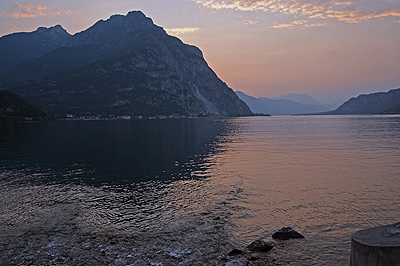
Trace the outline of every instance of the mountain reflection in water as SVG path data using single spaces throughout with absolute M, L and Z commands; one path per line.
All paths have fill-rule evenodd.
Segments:
M 66 181 L 77 180 L 91 185 L 112 184 L 126 184 L 149 180 L 163 180 L 183 178 L 199 175 L 204 176 L 204 158 L 215 151 L 215 145 L 228 129 L 217 120 L 199 119 L 173 119 L 167 120 L 100 121 L 63 121 L 51 123 L 23 124 L 4 124 L 0 130 L 0 148 L 5 151 L 5 164 L 16 169 L 37 168 L 56 171 L 52 178 L 59 181 L 62 175 Z

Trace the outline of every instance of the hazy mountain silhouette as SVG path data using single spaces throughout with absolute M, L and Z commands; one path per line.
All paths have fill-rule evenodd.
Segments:
M 42 54 L 33 52 L 24 57 L 25 61 L 18 64 L 6 64 L 2 65 L 3 72 L 0 76 L 0 82 L 9 90 L 14 91 L 40 108 L 55 114 L 73 113 L 79 115 L 109 114 L 152 115 L 156 114 L 211 115 L 234 116 L 251 114 L 249 107 L 235 95 L 235 94 L 225 83 L 221 81 L 204 60 L 202 53 L 197 47 L 185 44 L 177 38 L 169 35 L 160 27 L 153 24 L 152 20 L 138 10 L 125 15 L 115 15 L 104 21 L 100 20 L 88 29 L 72 36 L 66 33 L 65 38 L 46 38 L 55 42 Z M 0 42 L 10 42 L 8 38 L 13 38 L 14 34 L 2 37 Z M 51 29 L 42 29 L 43 33 Z M 61 27 L 57 27 L 61 33 Z M 26 42 L 25 38 L 20 42 Z
M 335 114 L 339 115 L 346 114 L 369 114 L 392 113 L 399 113 L 400 95 L 400 89 L 396 89 L 386 92 L 380 92 L 369 94 L 363 94 L 356 97 L 348 100 L 335 110 L 327 112 L 323 114 Z
M 330 110 L 318 104 L 304 104 L 296 102 L 292 100 L 284 99 L 272 99 L 264 97 L 256 98 L 239 91 L 236 91 L 236 93 L 239 97 L 242 100 L 250 107 L 251 111 L 255 113 L 259 113 L 275 115 L 280 115 L 303 114 L 321 112 Z M 311 100 L 306 97 L 299 97 L 303 100 L 312 101 L 313 100 L 310 95 Z M 294 94 L 288 97 L 296 98 Z
M 276 100 L 282 99 L 287 100 L 288 100 L 306 105 L 322 105 L 319 103 L 313 98 L 308 94 L 297 94 L 291 93 L 289 94 L 280 96 L 271 98 L 271 99 Z
M 382 114 L 400 114 L 400 101 L 399 103 L 393 106 L 386 110 L 387 111 L 382 112 Z

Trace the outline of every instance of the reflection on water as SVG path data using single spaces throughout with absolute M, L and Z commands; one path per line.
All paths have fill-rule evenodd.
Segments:
M 2 163 L 0 170 L 0 219 L 5 222 L 0 227 L 3 236 L 45 231 L 64 232 L 100 232 L 106 230 L 122 232 L 154 232 L 164 240 L 160 240 L 161 249 L 181 253 L 175 262 L 189 261 L 194 265 L 208 254 L 210 264 L 222 263 L 221 258 L 232 247 L 240 248 L 260 237 L 269 238 L 276 229 L 290 225 L 307 237 L 303 240 L 280 243 L 268 254 L 267 262 L 274 260 L 276 264 L 315 265 L 348 265 L 351 234 L 360 229 L 400 221 L 400 116 L 297 116 L 291 117 L 261 117 L 218 119 L 188 119 L 149 121 L 80 121 L 28 124 L 6 124 L 0 128 L 0 148 Z M 143 238 L 137 243 L 146 246 Z M 152 262 L 160 258 L 154 255 Z M 174 236 L 167 237 L 167 231 Z M 201 246 L 202 251 L 194 251 Z
M 344 264 L 348 262 L 351 234 L 360 229 L 400 221 L 400 203 L 400 117 L 368 116 L 342 117 L 320 116 L 310 117 L 272 117 L 267 120 L 263 118 L 242 118 L 229 121 L 240 131 L 220 147 L 226 152 L 217 154 L 213 157 L 214 165 L 212 173 L 219 178 L 222 186 L 241 185 L 243 198 L 237 204 L 247 210 L 245 213 L 237 213 L 233 218 L 236 228 L 237 236 L 244 244 L 259 236 L 269 236 L 276 230 L 284 226 L 291 226 L 300 230 L 307 238 L 307 248 L 311 258 L 317 265 L 327 261 L 331 263 Z
M 204 174 L 203 159 L 214 150 L 215 143 L 223 130 L 222 125 L 210 120 L 202 119 L 178 119 L 174 120 L 145 120 L 123 121 L 66 121 L 51 123 L 21 124 L 4 124 L 0 129 L 0 149 L 4 158 L 4 165 L 17 169 L 27 170 L 33 168 L 35 172 L 42 168 L 46 172 L 51 171 L 58 182 L 62 176 L 67 180 L 75 179 L 90 184 L 115 184 L 128 183 L 158 179 L 163 180 L 179 178 L 186 178 L 191 175 Z

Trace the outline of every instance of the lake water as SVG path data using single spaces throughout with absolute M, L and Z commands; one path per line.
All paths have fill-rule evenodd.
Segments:
M 400 116 L 283 116 L 277 117 L 215 118 L 191 119 L 111 121 L 63 121 L 40 123 L 0 124 L 0 220 L 0 238 L 4 241 L 2 260 L 8 262 L 24 262 L 11 247 L 16 247 L 31 260 L 47 260 L 27 248 L 35 245 L 48 253 L 57 245 L 68 250 L 67 241 L 61 242 L 61 238 L 105 232 L 136 234 L 135 247 L 128 252 L 118 254 L 118 263 L 127 265 L 140 262 L 156 265 L 224 265 L 226 254 L 233 247 L 242 249 L 257 238 L 268 239 L 274 231 L 289 225 L 304 235 L 305 239 L 276 242 L 275 248 L 262 258 L 253 261 L 251 265 L 349 265 L 351 234 L 358 230 L 400 221 Z M 68 240 L 80 246 L 82 241 L 73 238 Z M 149 255 L 149 244 L 155 251 Z M 82 254 L 72 248 L 68 252 Z M 46 237 L 33 240 L 38 234 Z

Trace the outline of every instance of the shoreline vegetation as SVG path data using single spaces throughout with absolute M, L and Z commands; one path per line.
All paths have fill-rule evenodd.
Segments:
M 67 120 L 121 120 L 144 119 L 165 119 L 188 118 L 218 117 L 232 117 L 230 116 L 198 115 L 169 114 L 141 115 L 113 115 L 115 114 L 79 115 L 70 113 L 66 114 L 54 114 L 50 115 L 29 103 L 13 92 L 0 90 L 0 122 L 37 122 L 44 121 Z M 255 113 L 249 116 L 269 116 L 271 115 L 265 114 Z M 234 117 L 244 117 L 242 116 L 231 116 Z
M 135 120 L 148 119 L 152 120 L 157 119 L 168 119 L 189 118 L 203 118 L 216 117 L 214 118 L 221 117 L 232 117 L 230 116 L 188 116 L 176 114 L 168 115 L 164 115 L 142 116 L 131 116 L 127 115 L 121 116 L 116 116 L 112 115 L 107 117 L 99 115 L 97 116 L 76 116 L 69 114 L 67 116 L 57 119 L 60 120 Z M 254 114 L 250 116 L 270 116 L 272 115 L 266 114 Z M 246 116 L 233 116 L 236 117 L 248 117 Z
M 38 109 L 38 108 L 29 103 L 23 99 L 18 95 L 12 92 L 0 90 L 0 122 L 13 122 L 36 121 L 46 121 L 55 120 L 55 118 Z

